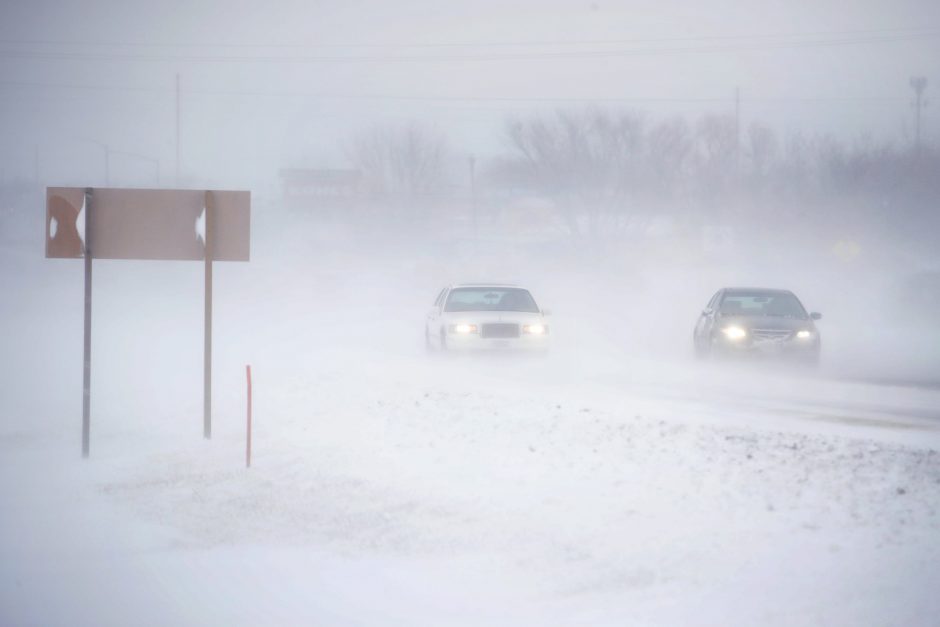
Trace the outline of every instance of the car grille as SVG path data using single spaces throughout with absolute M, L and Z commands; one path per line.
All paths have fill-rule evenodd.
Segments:
M 756 340 L 781 340 L 789 338 L 792 334 L 792 330 L 780 329 L 755 329 L 757 328 L 751 330 L 752 337 Z
M 481 328 L 481 337 L 486 338 L 518 338 L 520 334 L 519 324 L 509 323 L 490 323 L 488 324 L 483 324 Z

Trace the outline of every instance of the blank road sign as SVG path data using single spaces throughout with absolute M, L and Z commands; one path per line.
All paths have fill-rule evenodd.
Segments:
M 244 191 L 127 189 L 97 188 L 91 192 L 91 208 L 88 238 L 93 258 L 105 259 L 203 260 L 206 249 L 203 237 L 207 230 L 211 243 L 213 261 L 249 261 L 250 205 L 250 192 Z M 85 240 L 83 220 L 78 219 L 85 202 L 83 188 L 47 188 L 47 223 L 46 256 L 57 258 L 82 258 Z

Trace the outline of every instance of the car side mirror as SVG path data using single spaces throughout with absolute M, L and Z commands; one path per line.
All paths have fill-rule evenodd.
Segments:
M 817 312 L 812 312 L 809 317 L 813 320 L 819 320 L 822 318 L 822 314 Z
M 706 308 L 702 310 L 702 316 L 708 316 L 712 314 L 713 312 L 714 311 L 710 308 Z
M 541 315 L 545 317 L 548 317 L 552 315 L 552 313 L 550 309 L 542 309 L 541 311 Z

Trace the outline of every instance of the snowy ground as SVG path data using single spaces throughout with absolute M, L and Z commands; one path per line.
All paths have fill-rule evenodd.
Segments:
M 81 264 L 40 260 L 36 251 L 13 246 L 2 249 L 4 291 L 18 297 L 5 303 L 0 436 L 0 622 L 4 625 L 729 625 L 930 625 L 940 612 L 940 390 L 851 383 L 825 369 L 817 377 L 748 368 L 716 370 L 687 362 L 677 340 L 654 359 L 619 333 L 605 333 L 603 315 L 580 324 L 577 302 L 592 286 L 547 289 L 555 312 L 558 348 L 548 359 L 464 359 L 425 355 L 420 342 L 423 311 L 445 269 L 417 265 L 369 267 L 351 254 L 317 264 L 289 245 L 277 254 L 263 247 L 251 264 L 217 269 L 215 415 L 213 440 L 201 439 L 201 273 L 188 264 L 154 266 L 96 262 L 92 460 L 78 460 L 81 323 Z M 244 363 L 255 370 L 254 467 L 244 469 Z M 685 349 L 689 324 L 675 332 Z M 289 259 L 291 271 L 274 272 Z

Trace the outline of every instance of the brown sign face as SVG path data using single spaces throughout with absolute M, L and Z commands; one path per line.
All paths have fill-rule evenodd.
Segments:
M 93 189 L 87 203 L 83 188 L 47 188 L 47 205 L 46 258 L 82 258 L 86 245 L 95 259 L 201 260 L 206 258 L 206 241 L 208 237 L 213 261 L 249 261 L 250 192 L 235 191 L 162 190 L 140 189 Z M 89 219 L 86 231 L 83 209 Z
M 83 236 L 79 234 L 78 227 L 84 228 L 83 215 L 81 225 L 77 224 L 78 218 L 84 205 L 84 190 L 80 188 L 47 188 L 46 245 L 46 258 L 83 258 L 84 250 Z

